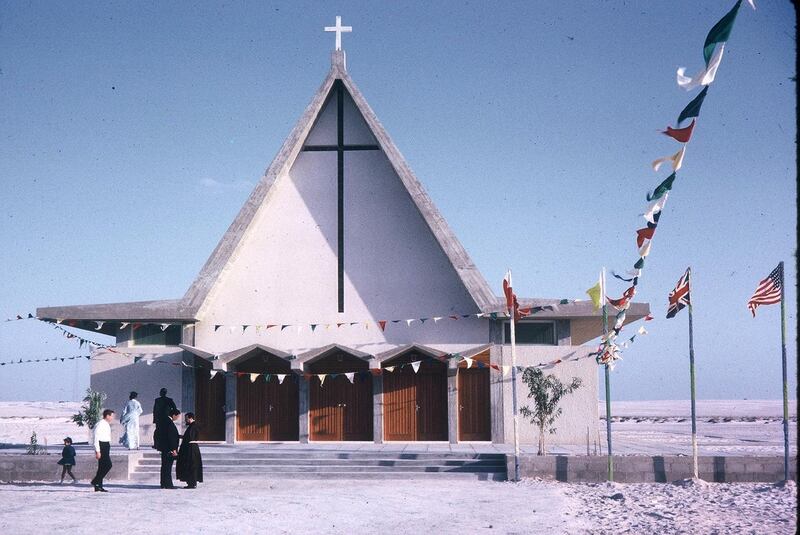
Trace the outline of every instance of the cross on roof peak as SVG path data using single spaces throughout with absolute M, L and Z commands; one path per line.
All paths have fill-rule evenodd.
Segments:
M 332 27 L 324 27 L 324 32 L 335 32 L 335 50 L 337 51 L 341 50 L 341 33 L 347 33 L 352 32 L 352 26 L 341 26 L 341 16 L 336 16 L 336 25 Z

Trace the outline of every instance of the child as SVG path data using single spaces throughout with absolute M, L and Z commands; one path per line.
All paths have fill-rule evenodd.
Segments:
M 75 459 L 76 451 L 72 445 L 73 441 L 70 437 L 63 438 L 64 446 L 62 453 L 62 457 L 57 463 L 63 466 L 60 483 L 63 484 L 65 475 L 69 474 L 74 484 L 77 480 L 72 472 L 72 468 L 76 463 Z

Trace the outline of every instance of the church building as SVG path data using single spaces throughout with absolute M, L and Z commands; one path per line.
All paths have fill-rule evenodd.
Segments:
M 160 387 L 166 387 L 182 411 L 196 412 L 204 440 L 231 442 L 490 442 L 509 445 L 513 440 L 509 329 L 504 299 L 494 294 L 347 72 L 344 52 L 337 45 L 327 75 L 278 153 L 184 296 L 168 300 L 38 308 L 38 318 L 116 338 L 116 347 L 94 349 L 91 362 L 91 387 L 108 395 L 107 405 L 119 412 L 131 390 L 138 391 L 144 408 L 142 437 L 151 437 L 149 411 Z M 521 298 L 521 305 L 534 307 L 534 313 L 516 324 L 518 367 L 545 364 L 545 372 L 565 380 L 580 377 L 584 385 L 565 400 L 552 444 L 583 444 L 598 441 L 598 369 L 589 342 L 602 334 L 601 318 L 590 302 Z M 628 311 L 627 322 L 643 318 L 650 310 L 645 303 L 634 303 Z M 536 430 L 521 418 L 521 443 L 536 444 Z M 528 405 L 527 389 L 516 373 L 519 406 Z

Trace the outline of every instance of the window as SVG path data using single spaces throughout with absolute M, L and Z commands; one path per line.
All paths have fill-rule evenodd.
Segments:
M 171 325 L 163 331 L 160 325 L 144 324 L 133 330 L 132 340 L 132 344 L 137 346 L 146 345 L 175 346 L 181 343 L 181 325 Z
M 517 322 L 515 330 L 516 344 L 541 345 L 557 345 L 555 330 L 555 322 Z M 509 322 L 504 322 L 504 343 L 509 345 L 511 339 Z

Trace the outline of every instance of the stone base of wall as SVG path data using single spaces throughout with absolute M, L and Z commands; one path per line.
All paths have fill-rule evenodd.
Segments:
M 62 467 L 56 463 L 61 455 L 0 454 L 0 482 L 51 481 L 60 481 Z M 134 454 L 116 455 L 112 454 L 111 458 L 113 466 L 106 479 L 111 480 L 128 480 L 130 471 L 135 466 L 138 456 Z M 72 472 L 81 483 L 88 483 L 94 476 L 97 469 L 97 462 L 95 458 L 88 455 L 79 455 L 76 460 L 77 465 L 72 468 Z M 71 480 L 67 474 L 65 483 Z
M 784 479 L 783 456 L 757 457 L 727 456 L 702 456 L 698 458 L 699 475 L 701 479 L 711 482 L 776 482 Z M 520 477 L 537 478 L 569 482 L 603 482 L 607 480 L 607 456 L 567 456 L 555 455 L 549 456 L 521 455 L 520 460 Z M 614 468 L 614 480 L 621 483 L 670 482 L 692 477 L 692 458 L 684 456 L 614 456 L 613 460 Z M 797 481 L 797 457 L 790 457 L 790 478 Z M 514 478 L 514 455 L 506 455 L 509 479 Z

